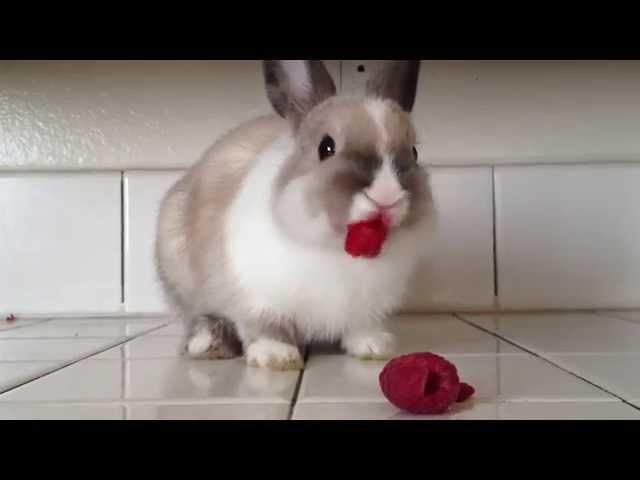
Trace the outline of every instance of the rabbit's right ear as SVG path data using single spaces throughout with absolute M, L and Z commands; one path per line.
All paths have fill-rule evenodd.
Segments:
M 276 112 L 281 116 L 290 120 L 296 128 L 308 112 L 317 105 L 336 93 L 336 87 L 330 75 L 322 61 L 316 60 L 264 60 L 263 65 L 263 72 L 269 99 Z

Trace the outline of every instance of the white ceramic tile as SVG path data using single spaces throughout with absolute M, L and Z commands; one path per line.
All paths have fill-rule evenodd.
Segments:
M 121 399 L 123 395 L 124 378 L 122 362 L 113 360 L 91 360 L 82 361 L 57 371 L 51 374 L 0 395 L 0 402 L 35 402 L 39 403 L 70 402 L 101 402 Z
M 464 318 L 499 334 L 533 351 L 549 353 L 611 353 L 640 352 L 640 326 L 628 321 L 586 313 L 532 313 L 526 314 L 477 315 L 461 314 Z
M 498 167 L 495 174 L 496 204 L 496 225 L 499 303 L 502 307 L 515 309 L 540 308 L 582 309 L 591 308 L 633 308 L 640 304 L 640 232 L 640 165 L 585 165 L 557 166 Z
M 164 312 L 166 308 L 161 292 L 159 282 L 155 268 L 154 251 L 157 217 L 160 203 L 165 194 L 184 172 L 180 171 L 146 172 L 140 172 L 130 171 L 125 174 L 125 304 L 127 312 Z
M 456 354 L 497 353 L 500 341 L 493 336 L 465 323 L 450 315 L 405 314 L 397 316 L 388 322 L 387 326 L 389 331 L 396 335 L 398 354 L 420 351 L 429 351 L 443 355 Z
M 92 355 L 86 359 L 95 360 L 116 360 L 120 359 L 120 360 L 124 359 L 124 353 L 122 343 L 120 345 L 113 347 L 98 354 Z
M 633 126 L 640 124 L 640 112 L 636 107 L 640 94 L 640 62 L 618 61 L 486 61 L 457 61 L 423 60 L 415 106 L 413 111 L 419 138 L 429 162 L 436 164 L 485 164 L 546 162 L 591 162 L 619 160 L 624 161 L 640 159 L 640 141 Z M 344 60 L 342 64 L 343 90 L 352 93 L 363 93 L 366 79 L 381 60 Z M 367 67 L 365 72 L 356 71 L 361 63 Z
M 512 400 L 593 400 L 612 401 L 614 397 L 547 363 L 530 355 L 506 354 L 503 355 L 449 356 L 445 357 L 456 365 L 461 380 L 474 386 L 476 390 L 475 398 L 479 401 Z M 311 355 L 303 377 L 299 394 L 299 402 L 323 403 L 328 402 L 358 402 L 385 401 L 379 386 L 379 374 L 385 362 L 366 362 L 340 355 Z
M 294 371 L 278 372 L 257 368 L 247 367 L 243 358 L 211 361 L 180 358 L 135 359 L 128 361 L 126 367 L 126 399 L 131 400 L 173 400 L 206 399 L 216 403 L 256 403 L 260 402 L 279 403 L 288 403 L 292 399 L 299 373 Z
M 258 402 L 287 403 L 292 399 L 298 376 L 298 372 L 273 372 L 261 369 L 246 367 L 242 359 L 226 361 L 200 361 L 169 358 L 148 360 L 133 360 L 125 365 L 119 360 L 85 360 L 0 396 L 1 401 L 105 401 L 121 399 L 122 389 L 126 384 L 125 397 L 129 400 L 174 400 L 203 399 L 225 403 L 254 403 Z M 115 357 L 120 355 L 118 349 L 113 349 Z
M 171 61 L 83 61 L 38 61 L 0 62 L 0 89 L 3 93 L 3 110 L 0 119 L 0 168 L 92 169 L 171 168 L 190 166 L 215 139 L 245 119 L 271 112 L 264 84 L 261 62 L 257 60 Z M 337 82 L 339 62 L 329 60 L 327 64 Z
M 112 338 L 92 339 L 84 339 L 80 338 L 76 339 L 59 338 L 37 339 L 25 339 L 21 338 L 9 339 L 0 339 L 0 361 L 28 361 L 71 360 L 100 350 L 118 341 L 118 339 Z
M 640 412 L 621 402 L 506 402 L 498 405 L 498 420 L 640 420 Z
M 148 333 L 149 336 L 184 336 L 184 326 L 182 322 L 179 322 L 166 320 L 165 323 L 169 323 L 163 327 Z
M 640 403 L 640 354 L 612 355 L 607 354 L 603 355 L 550 355 L 551 360 L 586 379 L 604 387 L 620 396 L 626 400 Z
M 221 404 L 199 405 L 146 405 L 127 405 L 127 418 L 134 420 L 283 420 L 287 419 L 289 412 L 289 405 L 283 404 Z
M 494 304 L 493 245 L 492 173 L 490 168 L 435 168 L 429 169 L 437 220 L 432 238 L 426 239 L 427 258 L 419 270 L 419 274 L 412 283 L 413 287 L 407 302 L 407 309 L 414 311 L 434 310 L 447 311 L 458 309 L 491 309 Z
M 157 328 L 168 323 L 168 319 L 160 317 L 156 319 L 142 319 L 134 321 L 128 321 L 126 325 L 126 335 L 129 336 L 137 335 L 141 333 L 148 332 L 148 334 L 153 334 L 157 331 L 163 330 L 171 326 L 156 330 Z
M 5 420 L 120 420 L 124 419 L 124 407 L 113 405 L 96 406 L 84 405 L 73 405 L 65 404 L 55 405 L 29 404 L 25 403 L 23 404 L 0 404 L 0 419 Z
M 43 374 L 55 367 L 59 363 L 55 362 L 0 362 L 0 390 L 3 390 L 12 386 Z
M 181 357 L 182 349 L 185 340 L 180 336 L 161 336 L 145 335 L 124 344 L 123 348 L 126 358 L 130 359 L 161 358 L 176 358 Z
M 528 355 L 499 355 L 497 369 L 498 383 L 498 398 L 502 400 L 515 401 L 555 400 L 596 401 L 614 401 L 615 397 L 550 364 L 544 360 Z
M 368 403 L 298 403 L 294 408 L 292 420 L 427 420 L 496 420 L 496 404 L 482 403 L 456 404 L 448 413 L 441 415 L 413 415 L 399 410 L 389 403 L 372 402 Z
M 17 312 L 116 311 L 120 308 L 121 291 L 120 266 L 121 251 L 120 192 L 121 178 L 119 173 L 92 173 L 88 174 L 66 173 L 0 173 L 0 235 L 4 245 L 0 253 L 0 310 Z

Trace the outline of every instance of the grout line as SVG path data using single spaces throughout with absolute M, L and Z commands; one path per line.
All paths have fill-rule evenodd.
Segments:
M 120 186 L 120 251 L 121 257 L 120 261 L 121 273 L 120 277 L 121 285 L 121 304 L 125 304 L 125 237 L 126 233 L 125 210 L 125 186 L 124 171 L 121 171 Z
M 144 331 L 132 336 L 126 337 L 122 337 L 118 340 L 90 353 L 69 360 L 63 361 L 54 368 L 36 376 L 9 386 L 0 388 L 0 395 L 4 394 L 30 383 L 50 375 L 68 367 L 112 349 L 130 341 L 166 326 L 166 324 Z
M 639 411 L 640 411 L 640 406 L 635 405 L 621 396 L 598 384 L 556 363 L 550 359 L 540 354 L 520 345 L 513 341 L 497 333 L 491 331 L 464 318 L 458 314 L 454 314 L 459 320 L 475 328 L 493 336 L 522 350 L 537 358 L 542 360 L 551 365 L 571 375 L 616 398 L 625 404 Z
M 306 371 L 307 363 L 309 359 L 310 355 L 310 348 L 307 348 L 304 355 L 304 365 L 302 370 L 300 371 L 295 388 L 292 399 L 291 399 L 289 411 L 286 420 L 291 420 L 294 412 L 295 407 L 297 404 L 299 394 L 303 377 Z
M 118 347 L 120 351 L 121 371 L 120 383 L 121 389 L 121 398 L 123 401 L 127 398 L 126 395 L 126 389 L 128 383 L 126 377 L 126 357 L 123 344 Z
M 491 179 L 492 201 L 492 224 L 493 246 L 493 263 L 494 297 L 494 302 L 498 301 L 499 286 L 498 281 L 498 265 L 497 234 L 496 211 L 496 201 L 495 178 L 495 167 L 491 167 Z

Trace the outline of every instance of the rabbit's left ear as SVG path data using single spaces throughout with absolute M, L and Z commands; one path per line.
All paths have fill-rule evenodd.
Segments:
M 413 108 L 415 100 L 420 69 L 420 60 L 406 60 L 402 61 L 393 61 L 384 63 L 369 79 L 367 83 L 366 90 L 367 95 L 385 99 L 389 99 L 398 103 L 404 111 L 411 112 Z
M 336 88 L 331 76 L 322 61 L 316 60 L 264 60 L 263 65 L 263 72 L 267 91 L 270 102 L 279 115 L 291 121 L 297 127 L 308 112 L 321 102 L 336 94 Z

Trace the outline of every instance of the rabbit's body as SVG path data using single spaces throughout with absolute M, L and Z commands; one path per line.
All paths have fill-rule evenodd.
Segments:
M 359 164 L 357 172 L 337 158 L 329 158 L 321 169 L 316 171 L 317 137 L 330 130 L 351 157 L 370 157 L 372 142 L 385 151 L 405 142 L 413 146 L 413 132 L 400 109 L 383 99 L 360 101 L 330 98 L 306 117 L 299 131 L 276 115 L 247 122 L 220 139 L 190 171 L 169 192 L 161 205 L 156 252 L 159 275 L 174 311 L 188 323 L 188 350 L 193 356 L 225 357 L 238 353 L 232 346 L 237 335 L 251 364 L 275 368 L 298 368 L 302 363 L 297 344 L 320 340 L 341 340 L 346 349 L 356 356 L 382 358 L 392 352 L 392 338 L 380 328 L 385 317 L 400 305 L 422 250 L 429 198 L 426 180 L 418 170 L 404 179 L 412 197 L 407 201 L 402 197 L 387 208 L 391 231 L 380 256 L 374 259 L 353 258 L 344 251 L 345 225 L 368 216 L 372 207 L 367 196 L 359 196 L 356 176 L 368 175 L 376 193 L 389 191 L 394 174 L 386 156 L 376 166 Z

